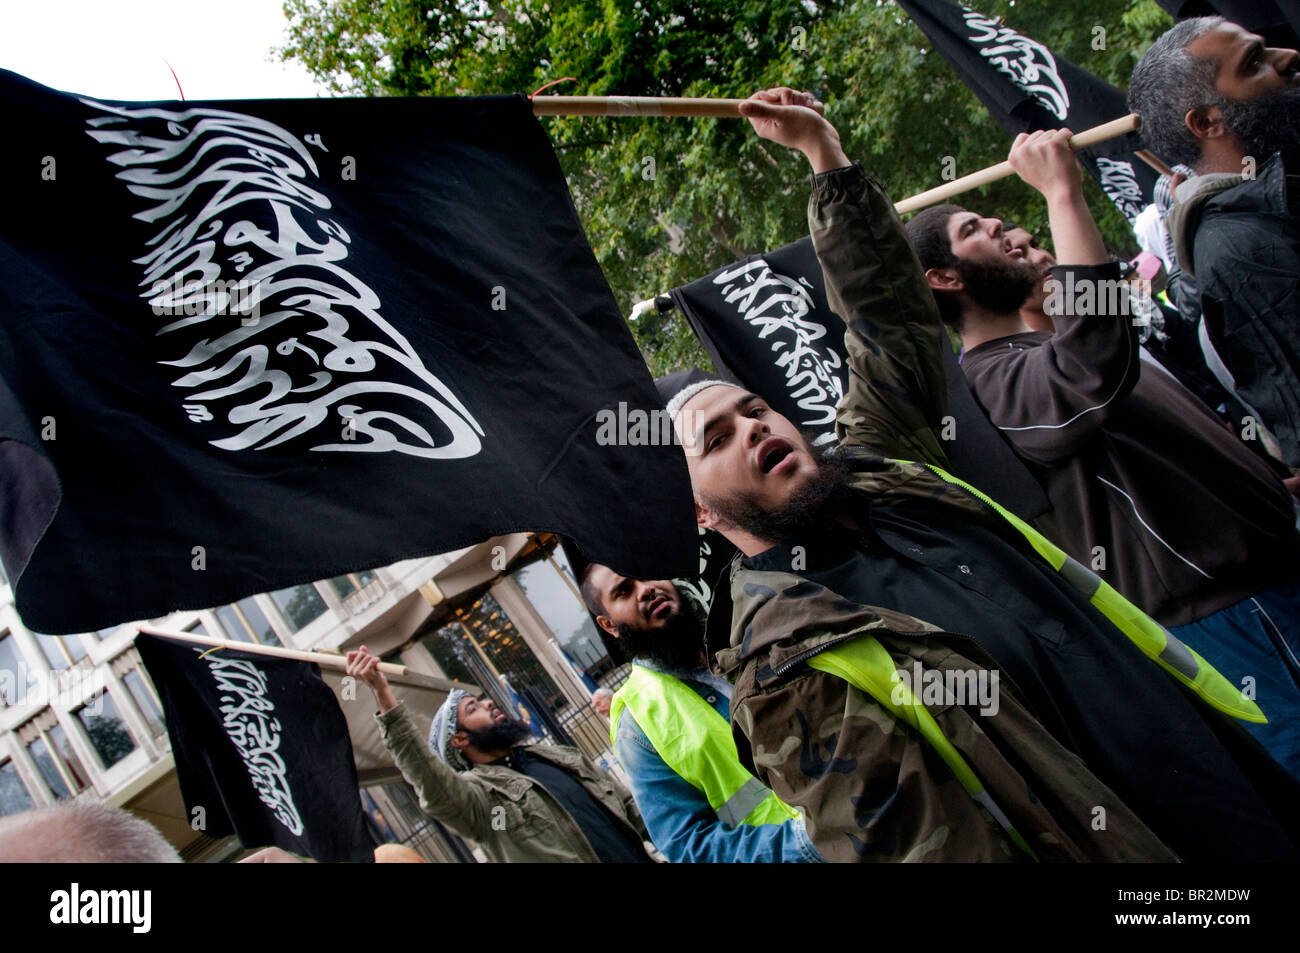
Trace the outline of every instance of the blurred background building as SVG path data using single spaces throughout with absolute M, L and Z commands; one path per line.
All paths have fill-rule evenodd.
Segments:
M 552 535 L 513 533 L 458 551 L 261 594 L 207 610 L 177 612 L 152 623 L 211 637 L 299 649 L 344 653 L 364 643 L 374 653 L 417 672 L 479 685 L 503 708 L 520 710 L 545 741 L 575 745 L 612 772 L 620 772 L 609 749 L 607 722 L 590 707 L 590 694 L 599 684 L 616 688 L 626 677 L 626 666 L 615 667 L 583 605 L 566 558 Z M 246 853 L 235 838 L 214 839 L 193 828 L 185 814 L 159 698 L 132 644 L 137 630 L 129 623 L 94 632 L 54 637 L 28 631 L 16 613 L 7 579 L 0 575 L 0 816 L 68 798 L 92 797 L 128 809 L 156 825 L 188 861 L 233 861 Z M 360 752 L 354 748 L 362 797 L 377 842 L 405 843 L 432 861 L 473 861 L 472 847 L 420 812 L 413 795 L 382 750 Z

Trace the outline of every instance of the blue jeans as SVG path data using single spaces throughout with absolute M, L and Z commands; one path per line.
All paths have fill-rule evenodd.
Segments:
M 1170 630 L 1214 666 L 1228 679 L 1252 696 L 1248 688 L 1253 685 L 1253 697 L 1270 722 L 1264 725 L 1241 722 L 1290 774 L 1300 778 L 1300 581 L 1275 587 L 1200 620 Z

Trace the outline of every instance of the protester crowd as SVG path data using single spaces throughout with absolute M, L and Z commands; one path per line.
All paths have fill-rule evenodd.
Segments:
M 384 741 L 425 811 L 499 861 L 699 862 L 946 861 L 1297 861 L 1300 853 L 1300 664 L 1300 225 L 1300 57 L 1217 17 L 1183 20 L 1153 45 L 1133 72 L 1129 97 L 1150 151 L 1177 166 L 1143 232 L 1167 279 L 1168 316 L 1204 348 L 1146 348 L 1134 317 L 1135 274 L 1108 253 L 1086 202 L 1067 129 L 1020 135 L 1008 161 L 1046 203 L 1053 251 L 991 211 L 936 205 L 901 223 L 879 181 L 847 154 L 813 96 L 781 87 L 757 93 L 741 107 L 759 137 L 803 152 L 813 172 L 807 219 L 832 308 L 844 319 L 851 379 L 837 412 L 835 444 L 818 446 L 758 394 L 704 373 L 673 374 L 658 383 L 688 460 L 698 525 L 723 535 L 737 550 L 702 623 L 674 581 L 630 579 L 601 564 L 578 566 L 583 600 L 603 632 L 633 662 L 627 682 L 601 705 L 627 788 L 573 747 L 525 744 L 529 729 L 484 698 L 453 690 L 423 737 L 366 648 L 348 654 L 348 671 L 372 687 Z M 981 409 L 1048 496 L 1048 512 L 1026 521 L 953 471 L 943 348 L 952 348 Z

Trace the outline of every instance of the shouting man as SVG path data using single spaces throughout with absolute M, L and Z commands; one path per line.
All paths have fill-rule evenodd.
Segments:
M 812 109 L 812 97 L 781 88 L 757 94 L 741 107 L 761 136 L 804 152 L 815 172 L 808 216 L 832 307 L 845 319 L 851 382 L 837 415 L 840 451 L 822 460 L 795 427 L 756 396 L 731 386 L 698 384 L 664 397 L 686 450 L 700 525 L 718 529 L 741 550 L 711 609 L 710 625 L 730 626 L 730 647 L 717 658 L 735 685 L 731 716 L 753 753 L 758 778 L 803 812 L 814 843 L 826 859 L 1004 859 L 1014 855 L 1076 860 L 1169 857 L 1150 831 L 1187 859 L 1295 858 L 1292 780 L 1222 713 L 1259 720 L 1259 709 L 1207 663 L 1089 571 L 1014 516 L 947 474 L 940 433 L 946 405 L 936 304 L 887 196 L 877 182 L 847 160 L 834 127 Z M 1095 263 L 1073 266 L 1076 280 Z

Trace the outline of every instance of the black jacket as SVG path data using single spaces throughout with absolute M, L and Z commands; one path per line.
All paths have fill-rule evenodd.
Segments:
M 1300 225 L 1295 214 L 1300 198 L 1300 177 L 1286 175 L 1280 155 L 1275 155 L 1249 180 L 1236 175 L 1197 176 L 1182 185 L 1167 221 L 1182 268 L 1194 278 L 1200 291 L 1200 303 L 1210 341 L 1232 377 L 1238 397 L 1257 415 L 1276 440 L 1286 463 L 1300 468 Z

